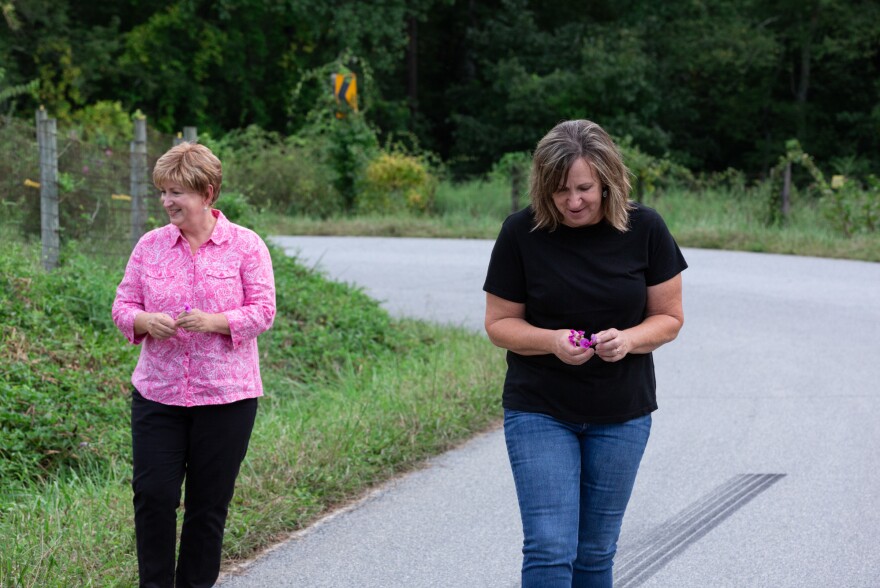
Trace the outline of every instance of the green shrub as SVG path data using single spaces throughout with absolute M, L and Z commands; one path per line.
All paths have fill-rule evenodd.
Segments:
M 880 219 L 880 181 L 873 174 L 866 177 L 864 184 L 856 179 L 842 174 L 834 175 L 829 183 L 812 156 L 804 152 L 800 144 L 795 138 L 786 142 L 786 153 L 780 157 L 777 164 L 771 171 L 770 191 L 768 197 L 768 225 L 781 224 L 788 220 L 782 216 L 782 193 L 786 170 L 793 172 L 792 167 L 796 164 L 808 173 L 813 182 L 806 189 L 818 195 L 819 204 L 825 219 L 833 230 L 849 238 L 859 233 L 876 233 Z M 840 157 L 834 164 L 840 169 L 857 169 L 857 160 Z M 795 194 L 797 189 L 792 179 L 790 187 L 790 194 Z
M 232 191 L 246 194 L 249 202 L 258 209 L 269 209 L 280 213 L 325 217 L 341 211 L 344 207 L 342 198 L 336 187 L 337 175 L 328 159 L 327 150 L 319 137 L 306 142 L 298 138 L 283 138 L 276 133 L 265 131 L 254 125 L 242 131 L 234 131 L 219 141 L 218 151 L 224 166 L 224 181 Z
M 257 217 L 256 212 L 249 202 L 246 196 L 238 192 L 226 192 L 224 189 L 215 205 L 220 210 L 229 221 L 248 228 L 254 229 L 257 222 Z
M 85 106 L 71 114 L 72 130 L 76 132 L 80 140 L 93 144 L 102 149 L 112 148 L 119 149 L 124 149 L 132 139 L 133 128 L 132 115 L 124 110 L 120 102 L 100 101 Z
M 632 174 L 633 198 L 638 201 L 643 202 L 660 195 L 662 191 L 672 187 L 693 185 L 694 180 L 692 173 L 685 167 L 675 162 L 668 156 L 659 158 L 643 152 L 633 141 L 631 137 L 627 136 L 617 142 L 625 163 Z
M 307 137 L 312 136 L 311 140 L 320 139 L 318 145 L 324 145 L 336 174 L 336 189 L 342 196 L 346 212 L 355 207 L 358 185 L 367 167 L 379 150 L 377 131 L 368 123 L 363 115 L 350 112 L 342 119 L 331 118 L 316 122 L 315 126 L 302 132 L 302 136 Z
M 432 210 L 437 182 L 422 159 L 415 156 L 393 151 L 385 151 L 369 163 L 355 201 L 357 212 L 372 214 L 387 214 L 405 211 L 412 213 L 424 213 Z
M 108 278 L 106 268 L 78 254 L 66 254 L 61 268 L 49 274 L 39 267 L 38 249 L 8 241 L 3 244 L 5 253 L 0 259 L 0 321 L 4 326 L 0 336 L 0 478 L 38 478 L 54 474 L 63 468 L 78 468 L 90 464 L 110 461 L 129 450 L 125 427 L 127 409 L 124 399 L 136 350 L 123 344 L 110 319 L 109 310 L 115 291 L 116 278 Z
M 834 175 L 830 184 L 823 191 L 821 202 L 824 215 L 833 228 L 847 236 L 862 232 L 872 233 L 877 231 L 880 226 L 880 179 L 872 175 L 868 176 L 864 185 L 855 179 L 840 175 Z

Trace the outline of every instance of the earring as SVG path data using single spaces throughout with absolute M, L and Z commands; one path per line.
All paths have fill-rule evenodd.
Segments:
M 602 198 L 607 198 L 608 193 L 607 189 L 603 189 L 602 194 Z
M 209 207 L 208 206 L 204 206 L 203 210 L 206 211 L 210 210 L 209 209 Z

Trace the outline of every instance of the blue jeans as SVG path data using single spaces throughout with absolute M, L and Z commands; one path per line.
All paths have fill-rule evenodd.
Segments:
M 543 414 L 504 409 L 505 438 L 517 493 L 524 534 L 522 578 L 522 588 L 607 588 L 612 586 L 612 567 L 624 513 L 633 488 L 638 468 L 648 440 L 652 421 L 650 415 L 615 424 L 590 424 L 565 422 Z

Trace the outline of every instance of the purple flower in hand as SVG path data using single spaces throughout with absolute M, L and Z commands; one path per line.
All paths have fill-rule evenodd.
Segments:
M 585 337 L 585 332 L 581 330 L 577 331 L 572 329 L 568 338 L 571 344 L 576 347 L 580 347 L 586 349 L 596 345 L 597 341 L 595 334 L 591 334 L 589 338 Z

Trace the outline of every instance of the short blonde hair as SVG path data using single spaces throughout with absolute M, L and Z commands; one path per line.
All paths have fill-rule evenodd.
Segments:
M 553 203 L 553 193 L 567 182 L 570 169 L 577 159 L 585 159 L 600 182 L 603 193 L 608 195 L 602 198 L 602 208 L 605 219 L 618 231 L 625 232 L 629 229 L 629 212 L 634 207 L 629 198 L 631 190 L 629 172 L 615 143 L 604 129 L 597 124 L 588 120 L 572 120 L 559 123 L 540 140 L 533 154 L 530 184 L 530 196 L 535 218 L 535 229 L 555 230 L 564 218 Z
M 203 195 L 208 195 L 208 185 L 213 186 L 213 197 L 210 203 L 212 205 L 217 201 L 222 183 L 222 166 L 220 161 L 209 148 L 199 144 L 185 142 L 173 147 L 159 158 L 154 168 L 152 176 L 154 185 L 159 189 L 170 184 L 176 184 Z

